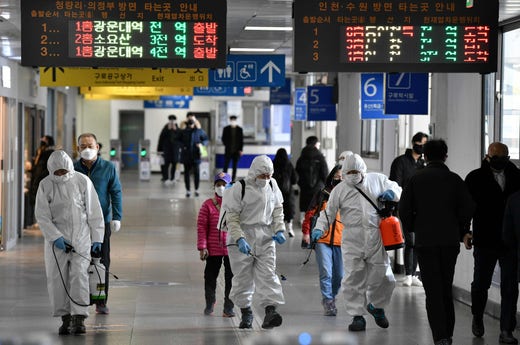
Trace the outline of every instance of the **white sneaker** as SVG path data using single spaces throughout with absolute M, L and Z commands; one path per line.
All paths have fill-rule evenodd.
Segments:
M 407 275 L 403 281 L 402 284 L 403 286 L 410 287 L 412 284 L 412 277 L 411 275 Z
M 164 181 L 164 183 L 166 186 L 170 186 L 174 184 L 174 181 L 172 180 L 168 180 Z
M 294 237 L 295 235 L 293 230 L 292 221 L 288 221 L 290 222 L 286 222 L 285 225 L 286 230 L 290 237 Z
M 412 279 L 412 286 L 419 287 L 423 287 L 423 283 L 421 281 L 417 276 L 413 276 Z

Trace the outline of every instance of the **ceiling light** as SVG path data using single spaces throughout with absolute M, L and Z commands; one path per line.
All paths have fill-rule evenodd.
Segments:
M 273 52 L 276 50 L 273 48 L 229 48 L 230 52 Z
M 294 29 L 291 27 L 283 27 L 263 26 L 245 26 L 244 30 L 255 31 L 291 31 Z

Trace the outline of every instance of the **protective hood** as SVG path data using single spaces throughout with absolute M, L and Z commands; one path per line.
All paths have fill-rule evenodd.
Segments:
M 338 163 L 340 163 L 340 164 L 344 162 L 346 158 L 347 158 L 353 154 L 353 152 L 348 150 L 347 151 L 343 151 L 339 156 L 338 159 Z
M 249 169 L 247 179 L 254 181 L 258 175 L 267 174 L 272 175 L 274 171 L 273 164 L 272 160 L 268 156 L 264 155 L 261 155 L 254 158 Z
M 60 169 L 66 169 L 71 175 L 75 172 L 72 160 L 69 155 L 65 152 L 61 150 L 57 150 L 51 154 L 47 163 L 47 167 L 50 175 L 54 175 L 54 172 Z
M 347 157 L 343 162 L 342 169 L 342 175 L 345 180 L 346 175 L 348 171 L 355 170 L 360 171 L 363 176 L 365 176 L 366 175 L 367 167 L 363 159 L 357 154 L 352 153 L 352 154 Z

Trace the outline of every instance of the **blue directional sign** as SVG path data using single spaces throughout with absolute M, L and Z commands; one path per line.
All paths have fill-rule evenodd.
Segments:
M 270 104 L 277 104 L 290 105 L 291 103 L 291 79 L 286 77 L 285 81 L 285 85 L 281 87 L 271 87 L 270 90 Z
M 220 86 L 218 87 L 194 87 L 193 92 L 194 96 L 245 96 L 244 87 L 235 86 L 231 87 Z
M 361 73 L 361 120 L 384 119 L 398 119 L 397 115 L 384 114 L 384 73 Z
M 307 89 L 307 105 L 308 109 L 307 120 L 310 121 L 336 121 L 336 105 L 333 101 L 333 86 L 308 86 Z
M 209 87 L 220 86 L 283 86 L 285 83 L 285 55 L 228 55 L 227 60 L 226 67 L 209 71 Z
M 189 108 L 190 101 L 192 100 L 192 96 L 160 96 L 160 100 L 150 101 L 144 101 L 144 108 L 170 108 L 185 109 Z
M 386 76 L 385 101 L 385 113 L 412 114 L 419 114 L 428 115 L 428 84 L 429 80 L 428 73 L 387 73 Z
M 304 86 L 300 88 L 296 88 L 295 90 L 294 109 L 294 120 L 297 121 L 306 121 L 307 119 L 307 90 Z

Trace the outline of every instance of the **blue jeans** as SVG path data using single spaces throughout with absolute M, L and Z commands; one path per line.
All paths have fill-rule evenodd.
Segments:
M 341 282 L 344 274 L 341 246 L 333 246 L 323 243 L 317 243 L 315 248 L 316 258 L 318 266 L 321 292 L 323 299 L 334 299 L 338 292 L 341 286 Z

